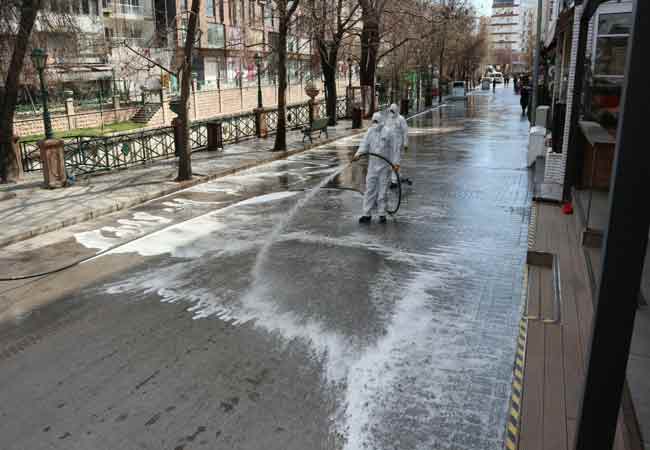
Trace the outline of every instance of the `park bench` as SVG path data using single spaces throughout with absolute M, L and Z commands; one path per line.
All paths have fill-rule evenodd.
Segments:
M 329 120 L 328 116 L 327 117 L 314 120 L 311 125 L 306 127 L 302 129 L 303 137 L 303 144 L 306 137 L 309 137 L 310 143 L 313 143 L 312 134 L 319 131 L 319 138 L 324 131 L 327 138 L 329 138 L 327 130 Z

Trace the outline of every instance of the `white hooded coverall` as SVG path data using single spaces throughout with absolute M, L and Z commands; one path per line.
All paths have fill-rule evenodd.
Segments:
M 371 216 L 375 210 L 381 216 L 385 215 L 386 205 L 385 199 L 387 187 L 392 170 L 391 166 L 381 159 L 371 155 L 369 157 L 363 208 L 363 216 Z M 381 113 L 375 113 L 372 118 L 373 122 L 378 122 L 371 126 L 356 152 L 355 157 L 371 152 L 381 155 L 394 163 L 395 151 L 394 137 L 392 132 L 384 126 Z
M 391 129 L 394 135 L 395 155 L 394 164 L 401 164 L 401 155 L 404 148 L 408 141 L 408 126 L 406 120 L 399 112 L 398 106 L 396 104 L 392 104 L 389 109 L 388 118 L 386 125 L 389 129 Z M 392 176 L 392 182 L 397 183 L 397 176 L 393 171 Z

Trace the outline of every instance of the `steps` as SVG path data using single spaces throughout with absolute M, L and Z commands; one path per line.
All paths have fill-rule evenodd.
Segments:
M 156 114 L 160 110 L 162 106 L 160 103 L 150 103 L 142 106 L 136 113 L 131 120 L 137 123 L 147 124 Z

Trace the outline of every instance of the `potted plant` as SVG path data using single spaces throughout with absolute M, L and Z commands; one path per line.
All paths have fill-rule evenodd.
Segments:
M 320 92 L 320 91 L 316 86 L 313 81 L 314 80 L 308 79 L 310 80 L 307 80 L 304 88 L 306 95 L 310 97 L 312 101 L 317 97 Z

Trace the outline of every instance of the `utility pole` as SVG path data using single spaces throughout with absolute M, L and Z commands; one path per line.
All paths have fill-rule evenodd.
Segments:
M 533 67 L 533 74 L 532 87 L 533 91 L 532 95 L 531 112 L 531 124 L 534 125 L 536 120 L 536 111 L 538 100 L 539 69 L 540 59 L 540 42 L 541 36 L 542 16 L 543 0 L 538 0 L 537 19 L 537 32 L 535 38 L 535 49 Z

